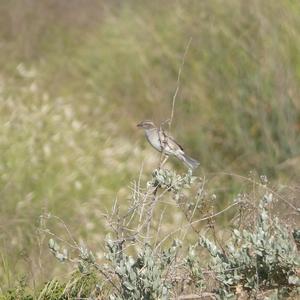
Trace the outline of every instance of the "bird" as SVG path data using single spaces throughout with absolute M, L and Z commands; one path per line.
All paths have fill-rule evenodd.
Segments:
M 146 120 L 141 122 L 137 124 L 137 127 L 144 129 L 146 138 L 150 145 L 160 152 L 167 156 L 164 163 L 169 156 L 174 156 L 185 164 L 188 168 L 193 169 L 197 168 L 201 164 L 197 160 L 190 157 L 185 153 L 182 146 L 175 141 L 173 137 L 172 137 L 161 127 L 156 127 L 154 123 L 151 121 Z

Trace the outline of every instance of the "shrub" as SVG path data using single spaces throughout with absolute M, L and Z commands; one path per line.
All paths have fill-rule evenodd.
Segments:
M 112 215 L 107 216 L 114 238 L 109 237 L 106 241 L 106 263 L 97 263 L 94 254 L 84 246 L 75 245 L 79 253 L 76 259 L 70 257 L 67 251 L 61 248 L 52 238 L 49 242 L 50 250 L 59 261 L 76 262 L 79 270 L 82 274 L 98 274 L 101 278 L 98 285 L 103 294 L 104 290 L 111 300 L 132 299 L 167 299 L 188 293 L 224 299 L 234 298 L 243 294 L 257 299 L 269 291 L 281 297 L 295 295 L 300 286 L 299 273 L 300 263 L 295 241 L 298 236 L 295 230 L 293 237 L 285 223 L 271 213 L 275 202 L 274 195 L 266 185 L 267 179 L 258 184 L 265 193 L 256 207 L 251 207 L 254 214 L 254 222 L 232 227 L 230 237 L 218 240 L 215 235 L 213 240 L 204 236 L 201 229 L 195 229 L 194 224 L 206 221 L 215 234 L 216 225 L 213 221 L 215 217 L 237 206 L 236 214 L 240 217 L 243 210 L 247 208 L 247 194 L 239 195 L 234 202 L 224 209 L 216 213 L 207 212 L 195 199 L 206 201 L 217 196 L 208 197 L 209 193 L 203 190 L 203 179 L 193 176 L 190 171 L 186 174 L 180 175 L 173 171 L 158 168 L 152 174 L 152 179 L 146 183 L 146 189 L 141 192 L 141 186 L 134 191 L 128 210 L 122 215 L 115 202 Z M 186 220 L 186 224 L 181 225 L 174 231 L 167 233 L 163 238 L 158 238 L 159 232 L 164 225 L 155 226 L 157 222 L 154 212 L 159 207 L 159 203 L 168 198 L 170 195 Z M 176 240 L 173 236 L 175 232 L 182 233 L 189 228 L 188 239 Z M 199 239 L 193 246 L 191 236 Z M 208 257 L 201 249 L 208 250 Z M 106 284 L 99 284 L 105 280 Z
M 279 289 L 288 291 L 296 286 L 300 286 L 300 280 L 297 273 L 299 271 L 300 261 L 296 248 L 286 227 L 280 223 L 277 217 L 272 218 L 268 211 L 268 206 L 272 200 L 272 194 L 266 194 L 263 198 L 259 205 L 256 227 L 242 230 L 234 229 L 232 234 L 229 240 L 226 244 L 226 251 L 222 250 L 214 243 L 204 237 L 200 237 L 199 244 L 208 250 L 211 257 L 210 269 L 214 271 L 217 281 L 220 283 L 219 294 L 225 297 L 233 296 L 237 289 L 243 289 L 253 294 L 261 290 Z

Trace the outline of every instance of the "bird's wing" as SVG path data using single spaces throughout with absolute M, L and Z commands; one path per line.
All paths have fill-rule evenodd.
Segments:
M 175 147 L 176 149 L 177 147 L 181 150 L 183 151 L 183 147 L 175 141 L 175 139 L 165 131 L 161 128 L 159 131 L 159 137 L 162 144 L 165 144 L 170 148 L 174 150 L 177 150 L 173 148 Z
M 172 136 L 168 136 L 169 140 L 173 143 L 177 145 L 182 151 L 184 151 L 182 146 L 176 142 L 174 138 Z

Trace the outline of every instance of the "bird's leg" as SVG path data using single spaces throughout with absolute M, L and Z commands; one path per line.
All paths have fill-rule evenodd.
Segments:
M 161 168 L 162 167 L 165 155 L 164 154 L 164 149 L 163 149 L 160 155 L 159 168 L 160 170 Z
M 161 169 L 168 159 L 168 156 L 161 154 L 160 158 L 159 169 Z
M 165 164 L 168 159 L 169 156 L 165 154 L 165 148 L 167 145 L 167 141 L 165 138 L 162 142 L 163 149 L 162 153 L 161 158 L 164 157 L 164 159 L 161 163 L 161 165 L 160 163 L 161 167 Z
M 164 159 L 160 164 L 161 167 L 166 163 L 169 157 L 169 155 L 168 157 L 166 154 Z M 163 155 L 162 154 L 162 156 L 163 156 Z

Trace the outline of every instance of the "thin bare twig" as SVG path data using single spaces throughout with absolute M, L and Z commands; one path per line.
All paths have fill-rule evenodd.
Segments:
M 267 186 L 260 183 L 261 182 L 257 182 L 254 180 L 250 179 L 247 177 L 241 175 L 230 173 L 224 172 L 219 173 L 228 176 L 240 178 L 242 179 L 250 182 L 257 186 L 261 186 L 265 188 L 267 190 L 272 193 L 277 197 L 284 202 L 294 210 L 298 213 L 300 212 L 300 207 L 296 207 L 291 203 L 281 196 L 276 192 Z
M 59 221 L 63 226 L 73 244 L 70 243 L 62 238 L 58 237 L 57 235 L 53 233 L 48 229 L 41 229 L 40 231 L 53 236 L 57 238 L 59 240 L 67 244 L 71 247 L 77 249 L 79 249 L 79 246 L 72 234 L 65 222 L 59 217 L 55 215 L 47 214 L 43 214 L 45 215 L 41 215 L 41 219 L 42 218 L 45 220 L 55 219 Z
M 181 227 L 171 232 L 163 238 L 160 242 L 156 247 L 155 249 L 156 249 L 165 241 L 171 236 L 176 233 L 187 227 L 189 227 L 195 224 L 211 219 L 216 217 L 221 214 L 222 214 L 233 207 L 239 204 L 239 202 L 236 202 L 228 206 L 222 210 L 209 216 L 196 220 Z
M 175 105 L 177 96 L 180 86 L 180 82 L 182 70 L 184 66 L 185 62 L 185 59 L 189 49 L 192 39 L 192 37 L 191 36 L 187 44 L 186 45 L 184 53 L 182 59 L 181 64 L 179 68 L 177 79 L 176 88 L 173 96 L 172 103 L 172 107 L 171 114 L 169 122 L 169 132 L 171 129 L 171 127 L 174 115 Z
M 153 192 L 153 195 L 152 202 L 150 206 L 147 218 L 147 223 L 146 221 L 147 226 L 147 230 L 146 234 L 148 242 L 150 242 L 150 233 L 151 223 L 153 215 L 154 209 L 158 200 L 158 196 L 157 193 L 159 186 L 156 186 Z

